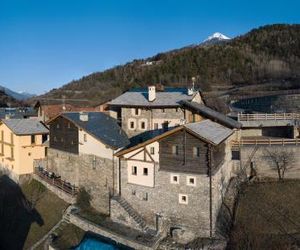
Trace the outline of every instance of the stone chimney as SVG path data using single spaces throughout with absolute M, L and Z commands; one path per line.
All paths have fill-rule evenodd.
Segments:
M 149 86 L 148 89 L 148 101 L 151 102 L 155 100 L 156 98 L 156 87 L 154 86 Z
M 88 113 L 82 112 L 80 112 L 79 117 L 80 121 L 87 122 L 89 120 L 88 115 Z

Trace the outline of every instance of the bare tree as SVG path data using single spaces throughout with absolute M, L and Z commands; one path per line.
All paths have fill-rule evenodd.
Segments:
M 268 159 L 271 164 L 271 167 L 277 170 L 278 175 L 278 179 L 279 181 L 283 181 L 285 176 L 286 171 L 291 168 L 295 160 L 294 152 L 285 148 L 280 147 L 280 149 L 278 148 L 273 148 L 267 149 L 266 147 L 264 155 L 266 159 Z

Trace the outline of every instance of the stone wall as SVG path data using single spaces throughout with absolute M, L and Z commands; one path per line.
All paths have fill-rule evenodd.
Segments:
M 114 186 L 115 164 L 112 160 L 100 158 L 93 155 L 88 155 L 84 154 L 78 155 L 68 153 L 50 148 L 48 152 L 47 163 L 47 170 L 53 172 L 57 175 L 61 176 L 62 179 L 78 187 L 84 187 L 90 194 L 92 198 L 91 205 L 100 212 L 103 213 L 109 214 L 109 197 L 114 191 Z
M 153 109 L 139 109 L 139 115 L 134 115 L 131 108 L 122 108 L 121 112 L 122 122 L 122 128 L 126 133 L 130 137 L 140 134 L 146 131 L 155 129 L 154 124 L 157 123 L 160 130 L 163 122 L 169 122 L 169 127 L 173 127 L 180 124 L 180 120 L 184 118 L 184 113 L 181 108 L 167 108 L 163 109 L 159 108 Z M 129 129 L 129 120 L 134 121 L 136 125 L 136 129 Z M 140 122 L 142 121 L 146 122 L 146 127 L 144 130 L 140 128 Z
M 110 216 L 111 218 L 114 222 L 124 224 L 132 228 L 139 230 L 141 230 L 140 226 L 135 222 L 135 221 L 124 209 L 116 200 L 112 199 L 111 200 L 110 202 L 111 206 L 111 212 Z
M 129 238 L 130 237 L 126 238 L 124 235 L 120 235 L 106 228 L 102 227 L 84 219 L 77 215 L 71 214 L 70 215 L 70 222 L 76 226 L 87 232 L 92 232 L 94 233 L 110 239 L 116 242 L 132 248 L 134 249 L 141 250 L 150 250 L 154 248 L 150 247 L 149 247 L 143 244 L 141 244 Z
M 265 156 L 267 155 L 266 150 L 275 150 L 282 151 L 284 150 L 289 152 L 289 151 L 293 152 L 295 158 L 291 168 L 286 171 L 285 176 L 287 178 L 296 179 L 300 178 L 300 145 L 284 145 L 286 146 L 279 145 L 275 145 L 271 146 L 267 145 L 262 145 L 258 147 L 258 149 L 252 159 L 253 164 L 257 172 L 258 177 L 265 177 L 278 178 L 277 171 L 272 162 Z M 255 147 L 255 145 L 251 146 L 241 146 L 241 163 L 243 167 L 247 163 L 248 159 Z M 246 166 L 249 167 L 251 166 Z
M 121 166 L 121 195 L 144 219 L 150 227 L 154 228 L 162 224 L 167 224 L 173 227 L 178 227 L 193 231 L 196 235 L 207 238 L 210 234 L 210 181 L 208 174 L 184 173 L 180 172 L 180 167 L 177 172 L 168 171 L 160 169 L 159 163 L 154 163 L 154 187 L 150 187 L 129 183 L 128 173 L 128 161 L 122 159 Z M 225 156 L 218 170 L 212 177 L 212 225 L 213 223 L 212 233 L 214 233 L 216 220 L 222 201 L 222 196 L 226 189 L 230 179 L 234 175 L 233 170 L 233 162 L 231 159 L 231 145 L 229 142 L 237 135 L 233 134 L 225 144 Z M 188 204 L 181 204 L 179 201 L 179 194 L 187 195 L 188 199 Z M 179 183 L 175 184 L 170 182 L 172 175 L 177 175 L 179 179 Z M 195 185 L 188 185 L 187 178 L 195 177 Z M 122 218 L 124 223 L 130 226 L 135 226 L 126 218 Z M 118 217 L 122 211 L 115 212 L 116 218 L 120 223 Z
M 33 174 L 33 179 L 34 179 L 38 181 L 44 185 L 45 187 L 67 203 L 72 204 L 76 203 L 76 197 L 68 194 L 62 190 L 48 183 L 41 178 L 37 175 Z

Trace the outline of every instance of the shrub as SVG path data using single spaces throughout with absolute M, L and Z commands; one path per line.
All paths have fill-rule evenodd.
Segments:
M 90 205 L 91 197 L 89 193 L 84 187 L 80 187 L 79 192 L 77 196 L 76 204 L 82 209 L 84 210 L 90 208 Z

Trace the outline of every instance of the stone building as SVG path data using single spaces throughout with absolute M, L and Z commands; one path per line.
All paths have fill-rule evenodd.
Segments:
M 200 92 L 193 89 L 183 88 L 175 88 L 165 87 L 161 86 L 150 86 L 147 88 L 139 88 L 130 90 L 118 97 L 108 103 L 110 114 L 114 118 L 118 119 L 122 127 L 129 137 L 132 137 L 150 131 L 155 131 L 162 130 L 166 131 L 170 128 L 184 124 L 184 112 L 179 103 L 184 100 L 189 101 L 193 101 L 199 103 L 203 103 Z
M 232 159 L 230 142 L 238 136 L 235 131 L 207 119 L 199 122 L 191 123 L 179 126 L 143 142 L 120 151 L 116 154 L 120 159 L 118 178 L 119 185 L 118 196 L 111 200 L 111 216 L 113 220 L 143 230 L 161 230 L 165 228 L 180 228 L 196 236 L 208 237 L 214 235 L 217 215 L 222 201 L 222 195 L 232 175 Z
M 88 112 L 84 113 L 74 112 L 70 112 L 61 114 L 49 121 L 50 129 L 50 146 L 48 154 L 46 167 L 48 171 L 53 173 L 61 179 L 77 187 L 83 187 L 92 195 L 92 206 L 102 213 L 109 213 L 109 197 L 114 194 L 116 188 L 114 183 L 115 179 L 116 167 L 117 160 L 114 155 L 117 150 L 126 146 L 129 144 L 127 136 L 117 123 L 116 120 L 105 114 L 100 112 Z
M 1 138 L 0 145 L 0 168 L 8 173 L 12 179 L 18 182 L 25 180 L 33 173 L 34 167 L 34 160 L 39 160 L 44 159 L 47 151 L 47 147 L 45 143 L 49 132 L 47 127 L 46 127 L 36 119 L 3 119 L 0 123 Z

